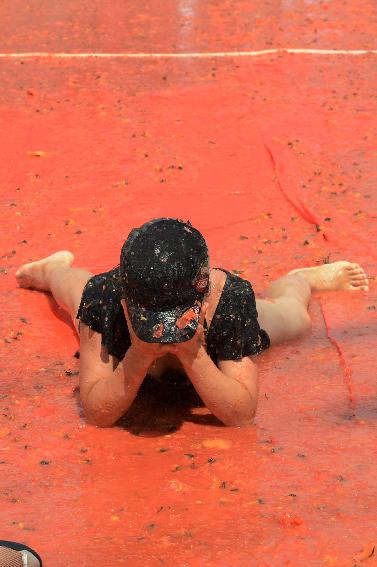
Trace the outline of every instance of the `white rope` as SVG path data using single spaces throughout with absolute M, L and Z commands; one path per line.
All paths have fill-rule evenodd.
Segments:
M 40 58 L 75 59 L 101 58 L 106 59 L 172 59 L 182 59 L 197 58 L 201 59 L 226 57 L 230 58 L 243 57 L 257 57 L 265 55 L 271 55 L 288 53 L 292 54 L 323 55 L 350 55 L 354 56 L 365 55 L 377 55 L 377 49 L 359 49 L 355 50 L 335 49 L 277 48 L 270 49 L 251 51 L 201 52 L 183 53 L 107 53 L 96 52 L 78 53 L 54 52 L 36 52 L 14 53 L 0 53 L 0 58 L 5 59 L 36 59 Z

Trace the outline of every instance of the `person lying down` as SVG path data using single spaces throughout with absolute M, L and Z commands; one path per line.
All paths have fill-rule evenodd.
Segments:
M 15 274 L 20 286 L 50 292 L 60 306 L 70 314 L 80 336 L 80 393 L 82 405 L 88 421 L 100 427 L 110 427 L 129 410 L 146 375 L 160 377 L 168 370 L 178 370 L 187 377 L 207 408 L 227 426 L 242 426 L 252 424 L 257 408 L 258 390 L 257 355 L 271 346 L 301 336 L 312 328 L 308 308 L 312 292 L 346 290 L 353 292 L 368 291 L 368 279 L 363 269 L 356 263 L 341 261 L 310 268 L 295 269 L 270 284 L 260 299 L 256 299 L 250 282 L 223 269 L 210 267 L 208 250 L 204 237 L 190 223 L 174 218 L 154 219 L 131 231 L 121 250 L 119 266 L 97 276 L 84 269 L 72 267 L 74 256 L 70 251 L 60 251 L 38 261 L 23 265 Z

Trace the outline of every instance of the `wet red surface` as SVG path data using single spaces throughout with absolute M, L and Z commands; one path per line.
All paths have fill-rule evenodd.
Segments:
M 219 567 L 262 567 L 373 564 L 374 558 L 351 558 L 376 539 L 376 431 L 377 409 L 376 358 L 376 194 L 377 138 L 375 56 L 282 55 L 255 59 L 171 60 L 1 60 L 1 183 L 3 242 L 2 269 L 0 466 L 2 538 L 24 541 L 40 551 L 48 567 L 103 565 Z M 13 275 L 20 264 L 65 247 L 74 251 L 77 264 L 98 272 L 117 264 L 120 247 L 130 228 L 156 216 L 188 217 L 207 236 L 213 264 L 236 270 L 252 281 L 259 294 L 271 279 L 295 267 L 342 259 L 358 260 L 368 271 L 371 290 L 367 293 L 322 294 L 312 302 L 313 333 L 304 339 L 272 349 L 260 357 L 261 389 L 256 426 L 242 430 L 222 427 L 203 410 L 187 410 L 169 395 L 162 399 L 147 391 L 123 426 L 103 431 L 87 424 L 81 414 L 77 392 L 77 340 L 71 327 L 45 294 L 17 289 Z M 143 11 L 133 8 L 76 5 L 51 2 L 25 6 L 13 1 L 0 9 L 10 31 L 2 51 L 96 51 L 223 50 L 285 45 L 308 46 L 339 48 L 371 48 L 376 29 L 372 3 L 204 3 L 167 3 L 162 14 L 158 3 L 145 4 Z
M 272 47 L 299 47 L 359 49 L 376 47 L 375 40 L 377 21 L 376 9 L 374 0 L 357 1 L 353 0 L 237 0 L 209 0 L 202 2 L 195 0 L 145 0 L 141 5 L 137 2 L 113 2 L 111 7 L 100 0 L 93 0 L 89 3 L 72 0 L 62 2 L 41 0 L 27 3 L 21 0 L 3 2 L 0 10 L 3 29 L 9 31 L 2 36 L 2 50 L 7 51 L 67 51 L 72 52 L 175 51 L 180 52 L 249 49 L 260 49 Z

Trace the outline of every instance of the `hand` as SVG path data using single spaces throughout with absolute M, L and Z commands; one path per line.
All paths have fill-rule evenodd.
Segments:
M 139 351 L 141 356 L 149 357 L 151 362 L 168 354 L 173 354 L 182 362 L 195 358 L 200 348 L 205 345 L 204 321 L 208 307 L 208 303 L 203 303 L 200 315 L 197 329 L 193 337 L 188 341 L 177 343 L 148 343 L 138 338 L 132 327 L 129 317 L 126 302 L 122 299 L 122 305 L 126 318 L 132 346 L 135 350 Z
M 173 344 L 153 343 L 145 342 L 138 338 L 131 324 L 126 303 L 124 300 L 121 300 L 122 305 L 126 319 L 131 341 L 132 348 L 138 352 L 140 356 L 149 359 L 151 363 L 160 358 L 168 354 L 172 353 Z
M 205 346 L 205 340 L 204 323 L 206 314 L 208 307 L 208 303 L 203 303 L 200 314 L 198 326 L 196 331 L 194 335 L 190 340 L 184 342 L 176 343 L 172 343 L 170 353 L 175 355 L 181 362 L 188 362 L 196 357 L 198 352 L 201 347 Z

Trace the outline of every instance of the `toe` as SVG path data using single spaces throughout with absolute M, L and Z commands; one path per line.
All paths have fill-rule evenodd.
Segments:
M 363 286 L 367 286 L 368 284 L 367 280 L 363 279 L 361 280 L 353 280 L 351 281 L 351 285 L 357 287 Z
M 355 291 L 368 291 L 369 289 L 369 287 L 364 285 L 360 286 L 351 285 L 349 289 Z
M 345 267 L 347 268 L 345 269 L 349 270 L 354 271 L 352 270 L 362 269 L 359 264 L 355 263 L 351 263 Z
M 367 282 L 367 278 L 365 274 L 356 274 L 352 276 L 350 278 L 352 282 L 355 281 L 363 281 Z
M 357 279 L 366 279 L 366 275 L 362 272 L 354 271 L 352 271 L 347 274 L 348 278 L 352 280 Z
M 361 268 L 359 268 L 352 270 L 351 273 L 354 274 L 361 274 L 365 275 L 365 271 Z
M 24 278 L 26 274 L 25 273 L 25 272 L 21 267 L 16 273 L 15 275 L 18 280 L 20 280 Z

